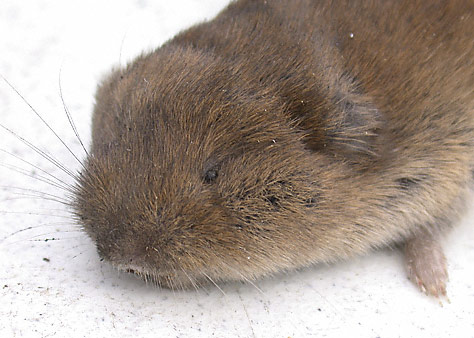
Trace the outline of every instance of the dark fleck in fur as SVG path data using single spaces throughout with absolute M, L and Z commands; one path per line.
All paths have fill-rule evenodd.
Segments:
M 87 232 L 96 243 L 99 254 L 121 270 L 132 271 L 163 286 L 175 288 L 197 286 L 210 281 L 251 280 L 280 271 L 351 257 L 385 245 L 405 242 L 409 274 L 421 288 L 434 295 L 444 294 L 447 275 L 443 253 L 436 238 L 456 221 L 467 199 L 474 166 L 474 4 L 471 0 L 395 1 L 343 0 L 339 1 L 285 0 L 237 0 L 213 20 L 186 30 L 153 52 L 139 56 L 124 69 L 115 69 L 98 89 L 93 120 L 92 151 L 76 187 L 75 211 Z

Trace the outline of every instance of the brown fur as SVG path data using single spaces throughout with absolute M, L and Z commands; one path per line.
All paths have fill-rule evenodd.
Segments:
M 78 183 L 75 204 L 76 214 L 97 246 L 99 254 L 120 269 L 133 271 L 168 287 L 197 286 L 207 281 L 250 280 L 284 270 L 347 258 L 375 248 L 398 243 L 435 243 L 433 239 L 455 221 L 469 192 L 474 164 L 474 6 L 472 0 L 432 1 L 380 1 L 243 0 L 233 3 L 212 21 L 195 26 L 180 34 L 152 53 L 144 54 L 123 69 L 114 70 L 98 89 L 93 120 L 93 148 Z M 426 257 L 432 248 L 428 245 L 424 250 L 407 249 L 410 267 L 435 264 Z M 446 277 L 437 275 L 425 279 L 428 288 Z M 445 293 L 444 284 L 429 292 L 433 294 Z

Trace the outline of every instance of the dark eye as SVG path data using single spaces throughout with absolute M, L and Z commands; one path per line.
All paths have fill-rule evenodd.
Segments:
M 207 170 L 204 176 L 204 179 L 205 183 L 211 183 L 215 181 L 218 176 L 218 172 L 217 168 L 212 168 L 208 170 Z

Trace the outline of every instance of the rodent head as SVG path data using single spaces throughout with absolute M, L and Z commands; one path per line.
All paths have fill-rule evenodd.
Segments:
M 196 51 L 165 49 L 160 52 L 141 57 L 125 69 L 116 71 L 99 87 L 93 122 L 93 144 L 91 153 L 79 178 L 74 206 L 77 217 L 96 244 L 99 254 L 119 269 L 132 271 L 163 286 L 175 288 L 194 286 L 210 281 L 250 279 L 292 266 L 294 256 L 304 254 L 304 247 L 294 247 L 306 234 L 309 215 L 317 207 L 320 190 L 314 179 L 315 163 L 301 141 L 303 135 L 284 114 L 284 107 L 279 100 L 240 76 L 230 67 Z

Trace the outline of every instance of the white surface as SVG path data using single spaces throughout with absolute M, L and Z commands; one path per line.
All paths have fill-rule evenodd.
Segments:
M 388 250 L 331 266 L 322 266 L 257 282 L 260 291 L 251 285 L 233 284 L 222 286 L 223 293 L 214 287 L 199 291 L 174 292 L 149 286 L 131 276 L 118 273 L 99 260 L 92 242 L 70 221 L 67 211 L 61 204 L 22 196 L 33 192 L 11 189 L 16 186 L 65 197 L 62 191 L 0 166 L 0 337 L 198 337 L 474 337 L 474 290 L 472 284 L 474 272 L 474 214 L 469 215 L 444 241 L 451 279 L 448 288 L 450 303 L 441 307 L 438 302 L 423 295 L 407 280 L 400 252 Z M 75 153 L 83 155 L 64 115 L 59 94 L 58 78 L 61 70 L 62 86 L 65 100 L 76 121 L 81 137 L 88 143 L 91 111 L 96 83 L 112 65 L 123 64 L 142 51 L 159 45 L 181 29 L 204 18 L 210 18 L 226 4 L 227 0 L 124 1 L 2 0 L 0 4 L 0 71 L 51 124 Z M 56 157 L 67 167 L 77 171 L 78 164 L 7 85 L 0 80 L 0 123 L 13 129 Z M 70 178 L 3 130 L 0 134 L 0 148 L 13 152 L 70 183 Z M 0 152 L 0 163 L 17 164 L 32 174 L 41 172 Z

